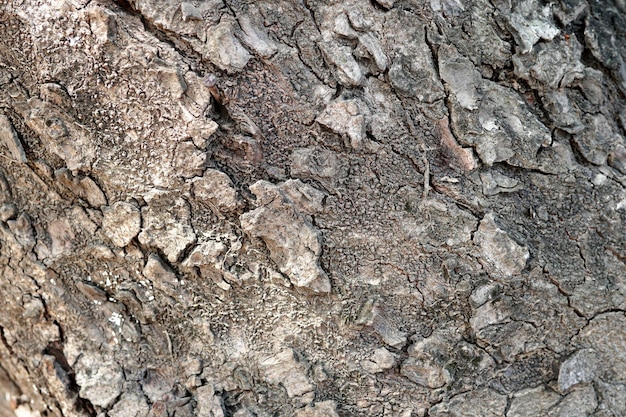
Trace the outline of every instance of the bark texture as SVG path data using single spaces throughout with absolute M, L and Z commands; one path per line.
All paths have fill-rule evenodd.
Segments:
M 0 358 L 1 415 L 134 417 L 537 416 L 625 416 L 626 410 L 626 3 L 622 0 L 403 0 L 298 1 L 294 0 L 7 0 L 0 3 Z

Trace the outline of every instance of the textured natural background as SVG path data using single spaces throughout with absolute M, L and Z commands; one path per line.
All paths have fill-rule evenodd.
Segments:
M 338 1 L 260 0 L 0 0 L 0 415 L 135 417 L 540 416 L 626 416 L 626 2 L 622 0 L 360 0 Z

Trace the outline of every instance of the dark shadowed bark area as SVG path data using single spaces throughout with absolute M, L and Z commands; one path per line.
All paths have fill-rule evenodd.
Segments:
M 384 0 L 312 1 L 302 0 L 0 0 L 0 416 L 178 417 L 499 416 L 626 416 L 626 2 L 622 0 Z

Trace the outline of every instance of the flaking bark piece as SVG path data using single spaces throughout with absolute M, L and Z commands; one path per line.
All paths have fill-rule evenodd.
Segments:
M 474 242 L 480 246 L 483 253 L 489 262 L 494 266 L 496 270 L 508 276 L 518 275 L 523 270 L 530 255 L 527 247 L 520 245 L 511 238 L 506 232 L 499 228 L 495 222 L 493 213 L 487 213 L 483 219 L 474 237 Z
M 188 202 L 182 198 L 178 198 L 168 193 L 156 193 L 156 195 L 147 197 L 148 206 L 141 209 L 141 214 L 143 221 L 143 227 L 141 233 L 137 236 L 141 244 L 159 247 L 167 257 L 168 261 L 173 263 L 178 261 L 178 259 L 185 250 L 196 241 L 196 236 L 190 223 L 191 217 L 191 210 Z
M 261 359 L 259 363 L 259 367 L 263 375 L 265 380 L 271 384 L 279 384 L 283 386 L 287 392 L 288 397 L 291 398 L 305 394 L 314 390 L 315 386 L 311 384 L 307 376 L 305 366 L 301 363 L 297 361 L 291 349 L 286 349 L 277 354 Z
M 10 152 L 13 159 L 17 161 L 22 163 L 26 163 L 27 159 L 22 144 L 13 127 L 9 119 L 5 115 L 0 113 L 0 140 L 2 140 L 7 147 Z
M 240 218 L 242 228 L 251 235 L 262 239 L 269 249 L 271 258 L 278 265 L 281 272 L 288 276 L 293 285 L 300 288 L 307 288 L 317 293 L 325 293 L 330 292 L 330 280 L 319 264 L 319 259 L 321 252 L 321 233 L 313 226 L 309 220 L 296 209 L 288 197 L 279 187 L 266 181 L 258 181 L 249 188 L 257 197 L 260 207 L 244 214 Z
M 212 169 L 207 169 L 201 178 L 195 178 L 192 183 L 192 190 L 193 194 L 200 202 L 205 203 L 216 208 L 221 212 L 231 212 L 237 210 L 241 203 L 240 199 L 231 179 L 224 173 L 218 170 Z
M 130 203 L 120 201 L 115 203 L 112 206 L 103 208 L 103 231 L 110 240 L 118 247 L 123 247 L 129 244 L 134 237 L 141 231 L 141 216 L 138 208 Z

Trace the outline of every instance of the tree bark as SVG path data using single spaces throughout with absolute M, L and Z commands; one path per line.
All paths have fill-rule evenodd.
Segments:
M 559 0 L 301 1 L 13 0 L 0 4 L 0 353 L 0 416 L 218 417 L 275 416 L 626 416 L 626 35 L 625 0 Z

